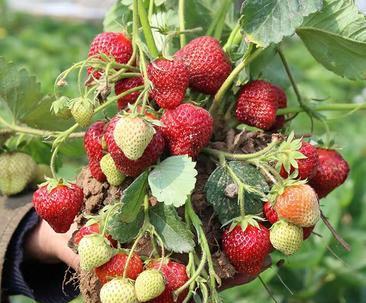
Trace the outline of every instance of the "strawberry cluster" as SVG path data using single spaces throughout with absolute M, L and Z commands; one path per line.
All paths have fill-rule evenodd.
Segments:
M 92 42 L 87 62 L 99 62 L 88 67 L 88 79 L 85 85 L 98 89 L 110 80 L 113 84 L 116 96 L 112 97 L 119 111 L 116 115 L 90 124 L 96 102 L 84 97 L 73 102 L 68 108 L 79 126 L 89 126 L 85 133 L 84 142 L 85 151 L 89 161 L 89 170 L 94 179 L 101 183 L 119 188 L 129 179 L 129 185 L 134 179 L 166 157 L 184 155 L 197 162 L 203 150 L 211 156 L 216 156 L 216 162 L 227 171 L 238 189 L 235 194 L 239 200 L 240 216 L 231 220 L 232 224 L 222 232 L 222 243 L 221 248 L 236 271 L 251 277 L 256 277 L 264 270 L 271 252 L 275 249 L 288 256 L 297 252 L 305 239 L 309 237 L 321 216 L 319 199 L 326 196 L 345 181 L 349 172 L 348 164 L 337 151 L 314 146 L 300 138 L 298 143 L 290 140 L 275 144 L 265 152 L 258 151 L 252 155 L 256 160 L 248 163 L 264 171 L 272 188 L 270 192 L 263 193 L 244 183 L 226 163 L 237 156 L 241 149 L 235 149 L 233 154 L 226 150 L 211 149 L 221 144 L 213 144 L 208 148 L 212 139 L 220 142 L 220 133 L 228 130 L 219 117 L 213 115 L 205 107 L 191 100 L 192 91 L 207 95 L 208 100 L 217 93 L 232 72 L 232 64 L 218 41 L 211 37 L 205 36 L 194 39 L 181 49 L 170 59 L 162 58 L 152 59 L 144 66 L 145 58 L 135 58 L 131 41 L 124 34 L 107 32 L 98 35 Z M 110 235 L 106 228 L 112 207 L 104 213 L 103 209 L 73 236 L 80 259 L 80 270 L 94 273 L 101 284 L 100 299 L 102 303 L 124 302 L 129 303 L 141 302 L 160 303 L 187 302 L 186 297 L 192 294 L 194 285 L 208 281 L 200 272 L 196 274 L 184 264 L 165 257 L 155 258 L 147 257 L 144 265 L 143 256 L 133 251 L 136 243 L 123 247 Z M 287 96 L 280 87 L 263 80 L 253 80 L 240 87 L 235 104 L 236 121 L 270 132 L 281 130 L 286 122 L 285 117 L 277 114 L 278 109 L 287 107 Z M 33 200 L 37 212 L 59 233 L 68 231 L 76 216 L 80 214 L 84 200 L 83 190 L 76 185 L 57 180 L 50 180 L 35 192 Z M 244 199 L 240 196 L 243 190 L 259 192 L 268 199 L 263 205 L 263 211 L 259 216 L 245 215 Z M 202 246 L 207 242 L 198 216 L 188 220 L 196 226 L 203 263 L 207 260 L 209 275 L 215 275 L 210 255 L 213 248 Z M 155 240 L 156 233 L 146 216 L 142 230 L 150 233 L 151 241 Z M 99 104 L 103 107 L 103 93 L 109 94 L 109 86 L 104 86 L 97 96 Z M 147 191 L 144 203 L 145 214 L 150 205 L 151 191 Z M 190 255 L 190 262 L 195 262 L 195 255 Z M 215 297 L 216 290 L 211 289 L 211 296 Z M 124 68 L 134 71 L 124 73 Z M 111 65 L 114 72 L 109 74 Z

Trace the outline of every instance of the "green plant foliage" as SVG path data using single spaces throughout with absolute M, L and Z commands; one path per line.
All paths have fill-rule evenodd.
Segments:
M 172 205 L 176 207 L 179 207 L 183 205 L 187 199 L 189 194 L 191 194 L 195 186 L 197 172 L 195 168 L 196 163 L 188 156 L 173 156 L 166 159 L 156 166 L 151 172 L 148 177 L 149 185 L 153 195 L 156 197 L 159 202 L 163 202 L 167 205 Z
M 366 49 L 366 19 L 364 15 L 360 13 L 352 0 L 325 0 L 323 9 L 319 12 L 308 17 L 300 28 L 297 29 L 297 33 L 301 38 L 309 50 L 319 63 L 323 64 L 326 68 L 334 72 L 339 75 L 352 79 L 365 79 L 366 75 L 366 59 L 365 55 Z
M 124 191 L 121 199 L 122 203 L 121 216 L 121 220 L 126 223 L 130 223 L 134 221 L 139 213 L 143 204 L 144 198 L 146 194 L 147 188 L 147 179 L 148 175 L 146 171 L 145 171 L 133 181 L 131 185 Z
M 231 184 L 235 184 L 225 167 L 218 167 L 210 176 L 206 184 L 205 189 L 207 202 L 212 205 L 221 223 L 225 224 L 240 215 L 237 196 L 231 198 L 226 193 L 226 189 Z M 270 189 L 263 176 L 255 167 L 243 162 L 235 161 L 231 161 L 228 165 L 242 182 L 260 191 L 266 192 Z M 260 196 L 252 192 L 244 191 L 245 210 L 247 214 L 260 214 L 262 211 L 262 205 L 263 203 Z
M 108 222 L 107 229 L 108 234 L 112 235 L 112 238 L 123 244 L 123 243 L 127 243 L 133 240 L 137 235 L 144 222 L 144 215 L 143 210 L 139 213 L 134 221 L 129 223 L 125 223 L 121 222 L 121 211 L 119 210 L 113 214 Z
M 117 1 L 109 10 L 106 14 L 103 22 L 104 32 L 118 32 L 122 31 L 126 33 L 131 32 L 132 25 L 130 21 L 132 17 L 131 3 L 127 3 L 124 1 Z
M 163 240 L 167 249 L 171 250 L 177 253 L 186 253 L 194 249 L 195 243 L 193 239 L 193 235 L 189 229 L 184 222 L 182 222 L 176 211 L 174 207 L 164 205 L 163 203 L 159 203 L 158 205 L 150 209 L 149 213 L 150 217 L 151 223 L 155 228 L 157 232 Z
M 286 36 L 292 35 L 297 27 L 301 25 L 304 17 L 321 9 L 322 5 L 322 0 L 315 0 L 305 1 L 295 0 L 291 1 L 273 0 L 244 0 L 242 8 L 240 21 L 242 29 L 247 35 L 249 40 L 260 46 L 265 47 L 272 43 L 278 43 Z

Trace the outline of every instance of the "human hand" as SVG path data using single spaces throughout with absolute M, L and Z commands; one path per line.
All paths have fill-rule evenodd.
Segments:
M 68 245 L 68 242 L 76 228 L 76 224 L 73 224 L 67 233 L 61 234 L 55 232 L 46 221 L 42 220 L 32 232 L 28 236 L 25 243 L 25 247 L 26 257 L 34 259 L 44 263 L 55 263 L 62 262 L 76 270 L 79 264 L 79 258 Z

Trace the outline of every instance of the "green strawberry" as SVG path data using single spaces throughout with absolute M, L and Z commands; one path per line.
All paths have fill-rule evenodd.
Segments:
M 119 278 L 117 278 L 110 281 L 103 285 L 100 292 L 100 299 L 102 303 L 138 303 L 136 296 L 134 287 L 128 280 L 124 280 Z
M 71 107 L 71 113 L 76 122 L 81 126 L 84 127 L 89 125 L 93 116 L 94 112 L 94 107 L 91 101 L 88 99 L 80 97 L 80 98 L 75 99 Z
M 127 158 L 131 160 L 136 160 L 140 158 L 151 141 L 155 133 L 155 129 L 143 119 L 138 117 L 133 117 L 124 116 L 119 119 L 116 125 L 113 133 L 115 141 L 118 146 L 122 151 Z
M 303 229 L 295 225 L 282 220 L 275 223 L 272 227 L 270 231 L 270 241 L 273 247 L 284 254 L 289 256 L 297 252 L 301 247 L 303 240 Z
M 56 116 L 61 118 L 64 119 L 68 119 L 72 116 L 70 108 L 70 99 L 64 96 L 61 97 L 53 102 L 51 106 L 51 110 Z
M 137 298 L 139 302 L 146 302 L 158 297 L 164 292 L 165 288 L 165 283 L 164 278 L 161 272 L 155 269 L 150 269 L 152 270 L 147 270 L 141 273 L 137 278 L 135 282 L 135 290 Z
M 52 173 L 49 165 L 43 164 L 37 164 L 36 167 L 33 180 L 34 183 L 38 184 L 42 183 L 46 181 L 46 178 L 50 178 L 52 177 Z
M 109 184 L 113 186 L 118 186 L 124 181 L 125 177 L 117 168 L 113 159 L 110 154 L 105 154 L 107 155 L 104 155 L 100 162 L 100 166 L 102 171 L 106 177 Z
M 3 194 L 8 196 L 13 195 L 19 193 L 25 189 L 28 184 L 33 180 L 36 168 L 36 164 L 32 158 L 32 157 L 24 153 L 17 152 L 13 153 L 4 153 L 0 155 L 0 190 Z
M 82 270 L 89 271 L 93 270 L 93 269 L 102 265 L 109 261 L 113 255 L 113 250 L 105 238 L 99 234 L 94 234 L 83 237 L 79 243 L 78 247 L 78 251 L 80 258 L 80 267 Z

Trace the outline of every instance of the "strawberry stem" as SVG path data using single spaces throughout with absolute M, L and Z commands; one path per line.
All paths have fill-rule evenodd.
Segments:
M 179 0 L 178 9 L 179 26 L 180 36 L 180 47 L 183 48 L 186 44 L 186 37 L 184 33 L 185 31 L 185 0 Z
M 146 11 L 144 7 L 144 5 L 143 0 L 138 0 L 138 12 L 140 20 L 144 34 L 147 46 L 153 58 L 155 58 L 159 57 L 159 52 L 156 46 L 154 38 L 152 32 L 151 28 Z
M 291 72 L 290 68 L 283 52 L 280 47 L 277 48 L 277 52 L 279 55 L 281 60 L 287 75 L 289 79 L 296 96 L 297 100 L 301 107 L 303 107 L 304 106 L 302 98 L 299 90 L 295 80 Z
M 258 48 L 250 55 L 244 57 L 244 58 L 235 68 L 224 82 L 218 91 L 215 96 L 212 104 L 209 110 L 209 111 L 213 116 L 219 107 L 225 94 L 229 88 L 230 88 L 234 81 L 242 70 L 256 58 L 264 49 L 262 48 Z
M 54 179 L 57 179 L 56 170 L 56 164 L 55 166 L 56 158 L 57 154 L 60 146 L 59 145 L 53 150 L 50 162 L 50 167 L 52 175 Z
M 220 39 L 225 23 L 226 16 L 231 4 L 233 0 L 222 0 L 221 5 L 217 10 L 215 15 L 208 29 L 206 34 L 210 36 L 214 36 L 216 39 Z
M 230 51 L 233 46 L 239 43 L 242 38 L 242 36 L 240 32 L 240 26 L 239 22 L 238 22 L 233 29 L 230 34 L 228 39 L 226 43 L 223 47 L 224 51 L 226 52 Z
M 350 111 L 365 110 L 366 108 L 366 103 L 355 104 L 351 103 L 335 103 L 333 104 L 323 104 L 312 106 L 311 107 L 312 110 L 316 112 L 325 111 Z M 286 107 L 288 108 L 278 109 L 277 111 L 277 115 L 295 114 L 298 113 L 305 112 L 305 109 L 301 107 Z
M 230 160 L 234 160 L 245 161 L 259 158 L 264 155 L 268 153 L 278 144 L 279 140 L 277 137 L 274 137 L 271 143 L 266 146 L 266 147 L 259 151 L 254 153 L 242 154 L 235 154 L 226 152 L 219 150 L 208 148 L 203 149 L 203 152 L 210 155 L 217 157 L 219 160 L 222 156 L 223 157 Z

